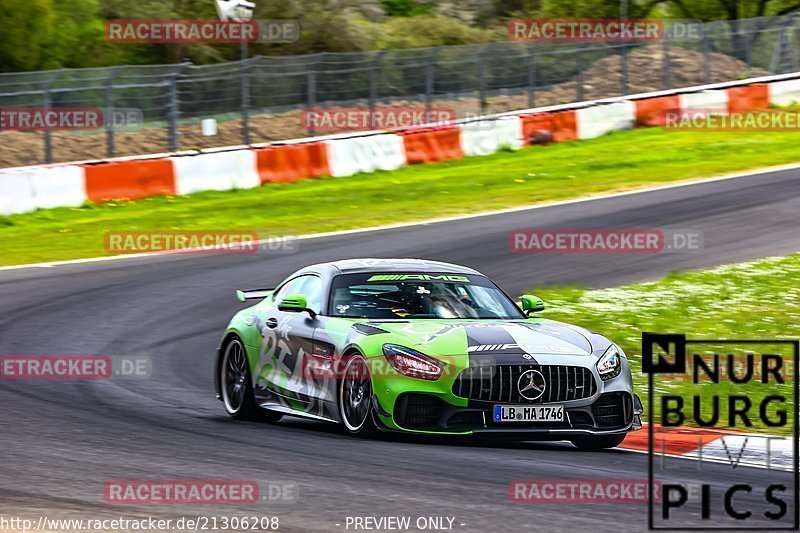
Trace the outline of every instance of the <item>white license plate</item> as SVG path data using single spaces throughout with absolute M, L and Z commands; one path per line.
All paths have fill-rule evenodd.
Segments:
M 530 406 L 522 405 L 494 405 L 493 421 L 497 422 L 564 422 L 564 406 L 559 404 L 549 404 L 547 405 Z

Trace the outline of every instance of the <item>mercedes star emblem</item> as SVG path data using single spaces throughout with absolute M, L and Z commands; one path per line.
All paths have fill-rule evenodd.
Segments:
M 536 400 L 544 394 L 546 387 L 546 383 L 543 374 L 537 370 L 528 370 L 520 375 L 518 382 L 518 389 L 521 396 L 526 399 L 531 401 Z

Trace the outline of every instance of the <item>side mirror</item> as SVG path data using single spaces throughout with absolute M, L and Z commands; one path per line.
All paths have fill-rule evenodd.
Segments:
M 286 312 L 308 312 L 312 317 L 316 316 L 316 312 L 309 308 L 308 308 L 306 296 L 299 294 L 295 294 L 291 295 L 288 295 L 281 300 L 278 304 L 278 310 Z
M 521 298 L 522 309 L 526 315 L 530 315 L 532 313 L 542 311 L 546 308 L 543 300 L 533 295 L 523 295 Z

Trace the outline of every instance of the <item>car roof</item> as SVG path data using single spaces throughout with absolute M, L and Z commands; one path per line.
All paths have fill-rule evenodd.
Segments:
M 295 275 L 307 272 L 325 273 L 330 275 L 375 272 L 389 272 L 402 271 L 410 273 L 424 272 L 453 273 L 483 275 L 479 272 L 470 268 L 450 263 L 429 260 L 405 258 L 399 259 L 359 258 L 355 259 L 349 259 L 317 264 L 308 266 L 299 271 Z

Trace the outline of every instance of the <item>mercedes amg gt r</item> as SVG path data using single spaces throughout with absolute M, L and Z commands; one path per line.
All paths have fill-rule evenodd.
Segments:
M 366 435 L 382 430 L 430 434 L 497 436 L 521 440 L 569 440 L 579 448 L 595 450 L 618 446 L 628 432 L 641 428 L 642 403 L 633 391 L 630 367 L 623 351 L 606 337 L 576 326 L 535 316 L 545 305 L 537 296 L 523 295 L 518 305 L 487 277 L 472 269 L 447 263 L 408 259 L 353 259 L 309 266 L 292 274 L 276 288 L 236 291 L 240 301 L 260 300 L 233 317 L 219 343 L 215 372 L 217 395 L 232 418 L 276 421 L 285 414 L 339 423 L 351 434 Z

